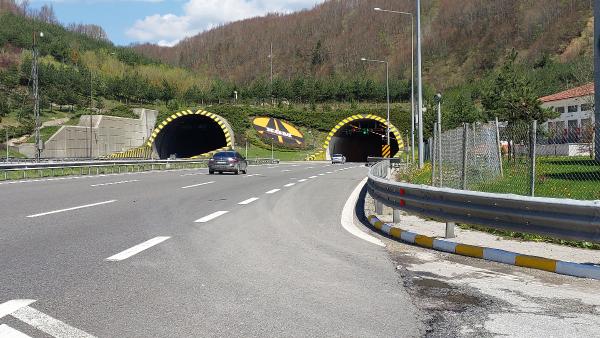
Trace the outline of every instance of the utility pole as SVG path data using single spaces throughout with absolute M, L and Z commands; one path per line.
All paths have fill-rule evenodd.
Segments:
M 35 146 L 36 152 L 35 156 L 36 162 L 39 162 L 41 157 L 41 153 L 43 146 L 41 140 L 40 130 L 41 126 L 40 115 L 39 88 L 38 65 L 38 53 L 36 39 L 37 32 L 34 31 L 33 36 L 33 59 L 32 68 L 33 90 L 34 109 L 35 131 Z M 43 37 L 43 33 L 39 32 L 40 38 Z
M 270 62 L 270 93 L 272 104 L 274 104 L 273 91 L 273 45 L 271 41 L 270 48 L 270 52 L 269 56 Z
M 8 128 L 6 128 L 6 159 L 6 163 L 8 163 L 9 159 L 9 146 L 8 141 L 9 143 L 9 137 Z
M 423 101 L 422 78 L 422 63 L 421 40 L 422 40 L 421 33 L 421 0 L 416 0 L 416 7 L 417 13 L 416 17 L 417 31 L 417 67 L 418 89 L 418 105 L 417 110 L 418 117 L 417 121 L 418 125 L 419 151 L 418 150 L 419 164 L 419 168 L 423 168 L 424 162 L 424 152 L 423 131 L 424 127 L 423 118 Z
M 600 163 L 600 88 L 600 18 L 600 0 L 594 0 L 594 17 L 596 17 L 594 31 L 594 65 L 595 69 L 594 73 L 595 85 L 595 101 L 594 108 L 595 112 L 594 117 L 594 149 L 595 161 Z

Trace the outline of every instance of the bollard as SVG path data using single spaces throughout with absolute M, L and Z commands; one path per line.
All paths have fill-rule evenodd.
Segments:
M 446 222 L 445 238 L 455 238 L 455 222 Z
M 379 215 L 383 214 L 383 203 L 376 200 L 375 201 L 375 213 Z
M 394 209 L 393 212 L 393 223 L 400 223 L 401 221 L 401 211 L 399 210 Z

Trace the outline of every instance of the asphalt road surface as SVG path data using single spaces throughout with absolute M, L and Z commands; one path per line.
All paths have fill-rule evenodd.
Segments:
M 367 168 L 355 164 L 335 165 L 301 163 L 249 168 L 249 175 L 208 175 L 206 169 L 114 175 L 0 184 L 0 336 L 63 337 L 180 337 L 203 336 L 420 336 L 425 334 L 425 325 L 390 257 L 384 248 L 355 237 L 343 228 L 340 222 L 342 210 L 348 198 L 367 173 Z

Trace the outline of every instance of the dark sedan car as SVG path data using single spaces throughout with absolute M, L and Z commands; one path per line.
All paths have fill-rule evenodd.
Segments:
M 213 156 L 209 161 L 208 166 L 209 170 L 209 174 L 228 172 L 232 172 L 236 174 L 236 175 L 240 173 L 247 174 L 247 162 L 238 152 L 234 151 L 224 151 L 214 154 Z

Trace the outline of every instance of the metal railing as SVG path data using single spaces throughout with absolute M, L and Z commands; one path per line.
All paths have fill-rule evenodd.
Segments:
M 437 219 L 446 222 L 458 222 L 504 230 L 530 233 L 568 240 L 579 240 L 600 243 L 600 201 L 583 201 L 567 199 L 534 197 L 506 194 L 479 192 L 397 182 L 387 179 L 390 165 L 389 161 L 382 161 L 372 167 L 368 176 L 368 191 L 375 200 L 397 210 L 402 210 L 422 216 Z

